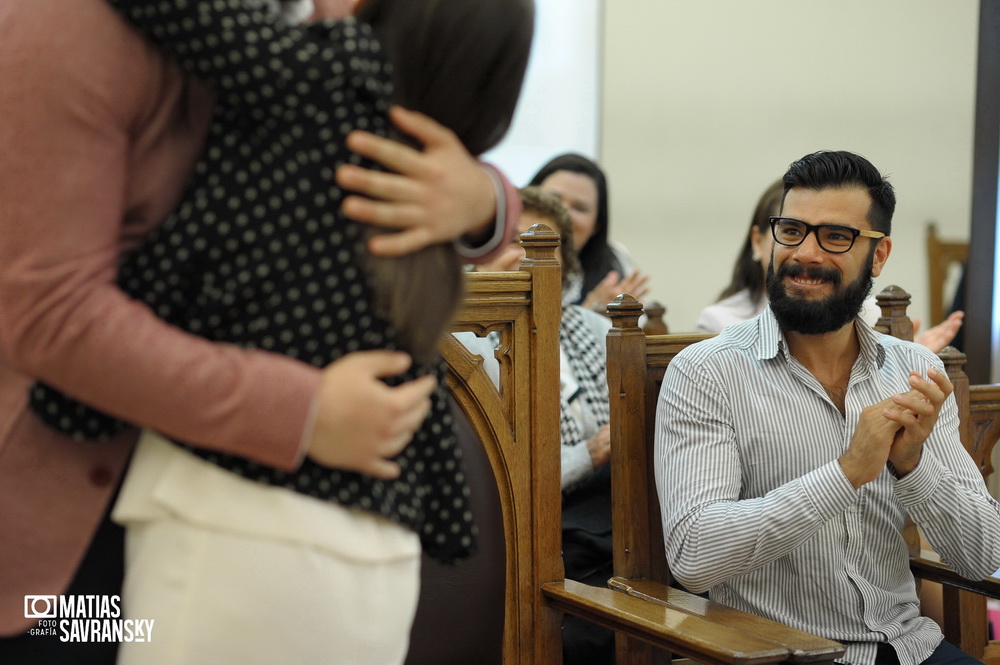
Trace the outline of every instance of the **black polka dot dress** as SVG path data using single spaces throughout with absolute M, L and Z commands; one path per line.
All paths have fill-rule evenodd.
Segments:
M 184 66 L 216 88 L 218 103 L 206 147 L 191 184 L 176 212 L 122 265 L 119 281 L 123 291 L 145 302 L 164 320 L 207 339 L 285 354 L 320 367 L 356 350 L 398 348 L 396 335 L 385 316 L 373 306 L 372 288 L 364 266 L 365 246 L 360 226 L 339 214 L 341 194 L 334 182 L 334 170 L 340 163 L 361 161 L 343 148 L 345 134 L 356 127 L 385 135 L 391 90 L 388 66 L 368 26 L 350 19 L 298 28 L 285 25 L 264 4 L 246 0 L 115 0 L 111 3 Z M 397 480 L 383 481 L 351 472 L 327 469 L 306 459 L 297 472 L 284 472 L 240 457 L 192 447 L 196 454 L 244 477 L 375 513 L 417 531 L 429 555 L 446 562 L 469 555 L 474 546 L 474 530 L 460 454 L 442 381 L 443 365 L 415 367 L 395 383 L 429 373 L 439 378 L 431 413 L 397 460 L 403 471 Z M 104 439 L 126 425 L 75 402 L 40 383 L 31 390 L 32 407 L 45 422 L 82 440 Z

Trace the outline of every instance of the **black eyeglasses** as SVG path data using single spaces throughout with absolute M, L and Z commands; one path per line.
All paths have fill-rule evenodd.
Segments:
M 801 245 L 810 232 L 814 232 L 820 247 L 825 251 L 831 253 L 844 253 L 850 250 L 859 236 L 877 239 L 885 237 L 885 233 L 867 230 L 862 230 L 845 226 L 825 224 L 814 225 L 792 218 L 773 216 L 769 218 L 773 237 L 776 242 L 782 245 L 792 247 Z

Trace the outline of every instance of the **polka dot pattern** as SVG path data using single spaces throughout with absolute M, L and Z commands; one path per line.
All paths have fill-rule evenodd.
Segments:
M 176 212 L 121 266 L 119 284 L 126 293 L 144 302 L 164 320 L 207 339 L 285 354 L 320 367 L 358 349 L 398 349 L 396 332 L 375 305 L 365 260 L 364 233 L 338 212 L 342 194 L 333 183 L 333 169 L 342 162 L 363 163 L 343 148 L 345 134 L 356 127 L 387 134 L 390 93 L 389 69 L 368 26 L 349 20 L 300 29 L 284 25 L 251 0 L 116 0 L 113 4 L 183 64 L 214 86 L 220 97 L 206 146 L 192 182 Z M 288 473 L 239 457 L 191 447 L 197 454 L 241 476 L 383 515 L 417 531 L 430 555 L 446 561 L 466 556 L 474 546 L 474 530 L 460 453 L 442 380 L 443 364 L 415 368 L 394 383 L 430 373 L 439 378 L 431 414 L 398 459 L 403 474 L 394 481 L 380 481 L 359 474 L 323 468 L 307 459 L 296 473 Z M 106 439 L 127 425 L 80 404 L 40 383 L 31 390 L 32 407 L 45 422 L 81 440 Z

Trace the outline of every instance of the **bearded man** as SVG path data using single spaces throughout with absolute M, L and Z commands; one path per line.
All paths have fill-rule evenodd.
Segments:
M 656 472 L 667 558 L 674 576 L 694 593 L 708 591 L 712 599 L 846 644 L 845 663 L 906 665 L 978 662 L 945 641 L 938 625 L 921 614 L 902 531 L 906 516 L 916 521 L 931 544 L 959 573 L 970 578 L 984 578 L 1000 568 L 1000 505 L 988 494 L 979 471 L 959 441 L 957 407 L 941 361 L 926 348 L 874 332 L 857 314 L 890 255 L 894 189 L 871 163 L 857 154 L 825 151 L 804 156 L 786 170 L 781 214 L 771 219 L 773 246 L 767 281 L 769 307 L 754 319 L 729 327 L 717 337 L 687 348 L 671 362 L 665 376 L 657 409 Z

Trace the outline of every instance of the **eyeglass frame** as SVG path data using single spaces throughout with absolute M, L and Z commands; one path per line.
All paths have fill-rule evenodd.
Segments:
M 839 254 L 850 252 L 859 236 L 875 239 L 881 239 L 887 236 L 884 232 L 858 229 L 852 227 L 836 224 L 822 224 L 814 225 L 795 218 L 780 216 L 769 216 L 769 223 L 774 241 L 780 245 L 787 247 L 798 247 L 803 243 L 810 233 L 813 233 L 817 240 L 819 247 L 828 253 Z M 831 250 L 824 246 L 820 235 L 817 231 L 825 228 L 842 229 L 850 233 L 852 237 L 851 244 L 843 250 Z M 783 220 L 795 222 L 803 225 L 806 229 L 799 242 L 794 244 L 783 242 L 777 238 L 776 224 Z

